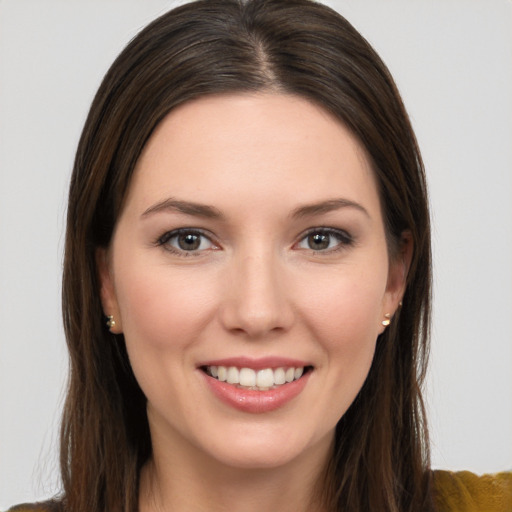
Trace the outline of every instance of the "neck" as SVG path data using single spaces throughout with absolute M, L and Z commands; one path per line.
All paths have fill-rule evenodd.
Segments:
M 142 470 L 139 496 L 140 512 L 254 512 L 264 510 L 278 510 L 282 512 L 325 512 L 326 508 L 321 504 L 319 483 L 323 474 L 330 449 L 330 441 L 327 441 L 322 459 L 312 463 L 311 455 L 306 453 L 282 466 L 262 469 L 231 467 L 203 456 L 180 458 L 174 452 L 170 455 L 156 451 L 153 457 Z

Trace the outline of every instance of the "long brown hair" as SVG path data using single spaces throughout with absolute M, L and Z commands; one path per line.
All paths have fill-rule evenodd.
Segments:
M 138 481 L 140 470 L 151 456 L 151 443 L 146 414 L 146 400 L 134 377 L 126 353 L 123 336 L 111 334 L 104 325 L 94 253 L 98 247 L 108 247 L 138 157 L 155 128 L 171 109 L 189 100 L 208 94 L 262 90 L 301 95 L 331 112 L 357 136 L 369 154 L 378 184 L 390 250 L 397 244 L 404 230 L 410 230 L 414 248 L 403 305 L 388 329 L 379 337 L 372 367 L 358 397 L 337 425 L 334 450 L 321 487 L 327 510 L 415 512 L 430 510 L 429 467 L 427 433 L 420 388 L 426 369 L 430 315 L 431 263 L 429 218 L 423 165 L 410 122 L 390 73 L 366 40 L 341 16 L 325 6 L 306 0 L 202 0 L 176 8 L 154 21 L 126 46 L 106 75 L 93 102 L 79 143 L 70 187 L 63 283 L 63 313 L 70 358 L 70 378 L 61 431 L 61 458 L 64 509 L 70 512 L 136 512 L 138 504 Z

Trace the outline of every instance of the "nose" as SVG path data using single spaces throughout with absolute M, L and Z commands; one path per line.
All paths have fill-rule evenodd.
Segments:
M 285 282 L 284 270 L 278 261 L 278 257 L 271 254 L 261 254 L 242 257 L 234 261 L 223 284 L 223 295 L 220 316 L 225 329 L 244 336 L 248 339 L 256 339 L 288 330 L 293 322 L 293 309 L 288 287 Z

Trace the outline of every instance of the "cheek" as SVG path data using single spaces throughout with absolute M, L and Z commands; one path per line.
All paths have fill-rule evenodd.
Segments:
M 193 277 L 188 273 L 176 271 L 161 265 L 138 265 L 134 262 L 125 261 L 118 268 L 118 284 L 116 291 L 128 355 L 133 371 L 140 386 L 150 402 L 166 403 L 170 400 L 177 404 L 183 396 L 179 391 L 181 385 L 186 386 L 190 377 L 184 370 L 191 366 L 190 356 L 194 351 L 194 346 L 200 342 L 204 327 L 210 320 L 213 306 L 211 280 Z
M 385 273 L 377 271 L 371 272 L 354 272 L 350 269 L 343 269 L 337 273 L 326 276 L 315 276 L 315 286 L 301 291 L 301 309 L 310 326 L 324 342 L 329 344 L 332 350 L 359 350 L 361 344 L 367 340 L 373 343 L 379 334 L 379 329 L 382 313 L 382 306 L 386 284 Z
M 208 322 L 213 310 L 213 291 L 215 287 L 207 276 L 192 276 L 187 272 L 177 272 L 162 266 L 149 267 L 135 264 L 125 264 L 119 276 L 119 285 L 116 289 L 125 337 L 128 345 L 133 342 L 157 350 L 167 350 L 191 343 L 192 338 L 199 333 Z
M 385 280 L 379 272 L 363 273 L 355 276 L 347 272 L 325 279 L 316 278 L 317 285 L 307 294 L 303 294 L 302 310 L 310 331 L 321 346 L 323 354 L 321 370 L 325 370 L 326 379 L 323 384 L 325 401 L 324 405 L 329 411 L 330 424 L 334 424 L 342 417 L 357 395 L 365 381 L 372 363 L 381 319 L 382 300 L 385 292 Z

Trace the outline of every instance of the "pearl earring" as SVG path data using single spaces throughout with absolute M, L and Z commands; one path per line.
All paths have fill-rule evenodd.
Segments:
M 108 315 L 106 324 L 109 329 L 112 329 L 116 324 L 115 320 L 113 315 Z
M 391 314 L 388 313 L 383 316 L 385 316 L 385 320 L 382 321 L 382 325 L 386 327 L 390 325 Z

